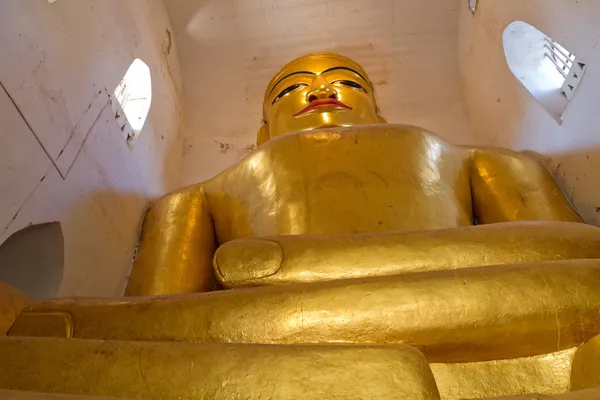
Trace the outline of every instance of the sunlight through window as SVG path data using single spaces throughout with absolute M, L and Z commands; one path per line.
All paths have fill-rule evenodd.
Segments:
M 535 98 L 558 122 L 562 123 L 568 106 L 586 70 L 586 65 L 567 49 L 534 27 L 522 21 L 516 21 L 509 25 L 504 32 L 503 39 L 505 54 L 508 65 L 512 72 Z
M 470 9 L 472 13 L 475 13 L 477 6 L 477 0 L 468 0 L 468 4 Z
M 127 142 L 130 143 L 134 141 L 142 130 L 150 109 L 152 93 L 150 68 L 141 60 L 136 58 L 133 62 L 120 83 L 114 91 L 114 100 L 111 104 L 115 113 L 115 117 Z

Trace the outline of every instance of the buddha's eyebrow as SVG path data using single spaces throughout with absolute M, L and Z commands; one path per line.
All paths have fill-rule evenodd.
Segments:
M 299 74 L 305 74 L 316 75 L 316 73 L 308 71 L 297 71 L 289 74 L 280 79 L 272 88 L 268 96 L 270 96 L 279 83 L 280 83 L 285 79 L 291 76 Z
M 336 70 L 346 70 L 354 73 L 360 77 L 366 82 L 370 84 L 370 82 L 361 74 L 355 70 L 348 67 L 340 66 L 336 66 L 338 67 L 333 67 L 326 70 L 321 73 L 325 73 Z

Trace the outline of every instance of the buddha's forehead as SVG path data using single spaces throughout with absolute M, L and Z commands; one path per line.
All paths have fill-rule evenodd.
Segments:
M 319 73 L 331 68 L 340 67 L 348 67 L 353 69 L 362 70 L 362 69 L 356 62 L 344 57 L 332 55 L 320 55 L 316 56 L 308 56 L 294 61 L 283 68 L 278 75 L 285 75 L 293 72 L 304 71 L 308 71 L 316 73 Z

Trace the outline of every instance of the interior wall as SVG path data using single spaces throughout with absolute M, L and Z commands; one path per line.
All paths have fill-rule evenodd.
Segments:
M 269 0 L 259 1 L 237 0 L 178 0 L 165 2 L 173 25 L 180 52 L 186 109 L 184 139 L 183 182 L 189 185 L 210 178 L 248 153 L 254 146 L 262 115 L 261 106 L 267 82 L 285 63 L 296 57 L 315 51 L 334 51 L 355 59 L 367 70 L 374 85 L 382 115 L 391 122 L 420 125 L 455 143 L 471 143 L 474 139 L 463 101 L 458 72 L 457 46 L 459 6 L 463 6 L 464 0 Z
M 579 212 L 587 222 L 600 226 L 600 113 L 598 109 L 598 95 L 600 87 L 600 27 L 597 20 L 600 13 L 600 1 L 558 0 L 480 0 L 474 16 L 465 4 L 460 9 L 459 52 L 459 66 L 470 118 L 478 140 L 482 143 L 533 152 L 543 156 Z M 510 71 L 505 60 L 502 38 L 503 31 L 511 23 L 519 20 L 529 23 L 561 44 L 587 64 L 587 71 L 565 115 L 563 125 L 559 124 L 533 97 Z
M 181 90 L 177 51 L 170 38 L 172 30 L 162 0 L 61 0 L 51 3 L 46 0 L 5 0 L 0 3 L 0 164 L 0 244 L 16 231 L 33 224 L 57 221 L 61 224 L 64 237 L 64 272 L 58 295 L 115 296 L 122 293 L 137 239 L 140 221 L 149 199 L 180 185 L 179 172 L 181 153 L 180 123 L 182 112 L 179 94 Z M 110 96 L 135 58 L 141 58 L 151 69 L 153 96 L 149 116 L 139 137 L 131 147 L 125 141 L 110 106 Z

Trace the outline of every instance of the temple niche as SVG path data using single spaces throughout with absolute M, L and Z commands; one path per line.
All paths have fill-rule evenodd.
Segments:
M 0 4 L 0 89 L 0 188 L 0 397 L 17 398 L 274 399 L 473 399 L 546 397 L 566 400 L 600 398 L 600 212 L 597 178 L 599 114 L 593 109 L 600 86 L 597 50 L 600 3 L 539 0 L 528 2 L 445 0 L 327 1 L 92 1 L 66 0 L 27 2 L 8 0 Z

